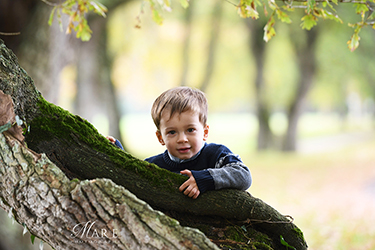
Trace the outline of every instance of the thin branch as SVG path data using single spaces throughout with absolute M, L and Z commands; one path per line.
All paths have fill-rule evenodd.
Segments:
M 238 5 L 228 0 L 223 0 L 225 1 L 232 5 L 237 7 Z
M 8 36 L 12 36 L 19 35 L 22 33 L 20 32 L 15 32 L 11 33 L 5 32 L 0 32 L 0 35 Z
M 45 3 L 46 3 L 46 4 L 54 7 L 57 6 L 61 5 L 61 3 L 57 4 L 58 3 L 53 3 L 47 0 L 40 0 Z

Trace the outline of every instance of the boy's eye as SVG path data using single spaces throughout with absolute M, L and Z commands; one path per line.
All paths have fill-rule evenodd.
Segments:
M 195 131 L 195 129 L 193 128 L 189 128 L 187 131 L 190 133 Z
M 174 135 L 176 132 L 173 130 L 169 131 L 168 130 L 167 134 Z

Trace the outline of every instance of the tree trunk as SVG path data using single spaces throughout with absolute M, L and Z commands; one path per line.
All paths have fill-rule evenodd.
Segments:
M 182 86 L 187 86 L 187 82 L 190 63 L 189 64 L 190 59 L 189 52 L 190 54 L 191 37 L 192 21 L 192 17 L 194 10 L 194 4 L 196 0 L 193 0 L 189 2 L 189 8 L 186 9 L 184 17 L 184 38 L 182 52 L 182 68 L 180 84 Z
M 109 130 L 111 135 L 117 138 L 122 138 L 119 123 L 121 117 L 117 102 L 117 97 L 110 75 L 110 67 L 111 63 L 108 57 L 107 48 L 107 20 L 100 16 L 94 15 L 96 16 L 90 16 L 89 21 L 90 26 L 93 32 L 91 39 L 87 42 L 80 42 L 76 48 L 79 60 L 77 60 L 77 95 L 75 101 L 75 109 L 77 113 L 92 123 L 96 114 L 100 113 L 108 118 L 110 126 Z
M 296 43 L 296 39 L 290 39 L 294 42 L 294 46 L 296 50 L 298 61 L 298 66 L 300 74 L 297 90 L 293 99 L 290 105 L 287 116 L 288 118 L 288 125 L 286 133 L 283 144 L 283 151 L 296 151 L 297 132 L 297 128 L 300 115 L 303 109 L 305 98 L 312 84 L 316 69 L 316 62 L 315 51 L 316 43 L 318 36 L 317 27 L 309 31 L 305 31 L 306 38 L 303 44 Z
M 216 49 L 218 44 L 221 27 L 221 21 L 223 13 L 223 6 L 224 2 L 222 1 L 217 1 L 215 4 L 212 15 L 211 24 L 211 31 L 209 43 L 207 51 L 208 53 L 206 65 L 206 69 L 204 73 L 203 79 L 200 85 L 200 89 L 204 92 L 206 91 L 208 87 L 211 80 L 214 69 Z
M 188 178 L 159 168 L 157 166 L 135 158 L 112 145 L 109 141 L 99 134 L 91 124 L 81 118 L 45 101 L 31 79 L 18 64 L 15 55 L 0 41 L 0 88 L 4 93 L 0 98 L 0 185 L 1 207 L 14 216 L 18 223 L 27 227 L 30 232 L 57 249 L 214 249 L 230 247 L 234 249 L 242 247 L 270 249 L 282 249 L 287 244 L 299 249 L 308 249 L 302 232 L 287 218 L 265 203 L 246 192 L 229 189 L 204 193 L 196 200 L 190 199 L 179 192 L 178 187 Z M 25 138 L 28 148 L 23 142 L 22 130 L 15 122 L 15 114 L 21 119 L 26 132 Z M 190 227 L 199 228 L 204 234 Z
M 270 111 L 266 101 L 265 85 L 264 78 L 265 45 L 266 45 L 262 38 L 263 38 L 265 22 L 255 22 L 251 19 L 245 19 L 245 22 L 250 34 L 249 39 L 249 48 L 255 59 L 256 71 L 255 85 L 256 95 L 255 94 L 256 102 L 256 109 L 258 121 L 257 148 L 258 152 L 269 148 L 274 145 L 274 137 L 269 123 L 270 117 Z

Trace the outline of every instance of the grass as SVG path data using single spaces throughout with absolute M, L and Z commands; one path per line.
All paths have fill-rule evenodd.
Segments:
M 255 154 L 243 159 L 250 166 L 254 180 L 253 184 L 249 191 L 255 196 L 262 199 L 283 214 L 291 215 L 295 220 L 296 224 L 304 233 L 310 249 L 370 250 L 375 248 L 375 228 L 372 224 L 375 220 L 375 153 L 375 142 L 369 142 L 358 145 L 350 146 L 334 152 L 309 155 L 271 153 Z

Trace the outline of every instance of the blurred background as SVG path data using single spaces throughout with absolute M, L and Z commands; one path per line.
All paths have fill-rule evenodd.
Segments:
M 149 6 L 145 5 L 142 12 L 142 1 L 119 0 L 101 1 L 109 9 L 107 19 L 94 15 L 87 17 L 93 33 L 90 42 L 83 42 L 61 31 L 57 19 L 48 27 L 48 20 L 52 7 L 39 0 L 0 0 L 0 32 L 22 32 L 16 36 L 0 36 L 19 58 L 20 64 L 29 74 L 46 99 L 92 122 L 101 134 L 118 137 L 127 151 L 142 159 L 166 150 L 157 142 L 150 112 L 151 104 L 159 94 L 169 88 L 184 85 L 201 89 L 206 93 L 209 103 L 210 142 L 225 144 L 235 153 L 240 155 L 252 172 L 254 184 L 248 191 L 286 215 L 291 215 L 304 233 L 310 249 L 375 249 L 375 135 L 374 131 L 375 105 L 375 31 L 368 28 L 361 31 L 360 47 L 351 53 L 346 44 L 354 30 L 345 23 L 359 21 L 351 4 L 341 4 L 336 9 L 345 24 L 319 19 L 318 26 L 309 31 L 300 29 L 301 9 L 291 15 L 293 24 L 276 23 L 276 36 L 267 43 L 263 41 L 263 28 L 268 20 L 261 11 L 259 20 L 241 19 L 232 3 L 220 0 L 190 1 L 190 7 L 185 10 L 175 1 L 171 13 L 164 13 L 165 19 L 161 26 L 152 21 Z M 30 234 L 22 235 L 23 228 L 10 220 L 5 212 L 0 213 L 0 250 L 16 249 L 39 249 L 39 241 L 30 244 Z M 66 29 L 67 18 L 63 16 L 61 24 Z M 50 249 L 45 243 L 44 249 Z

